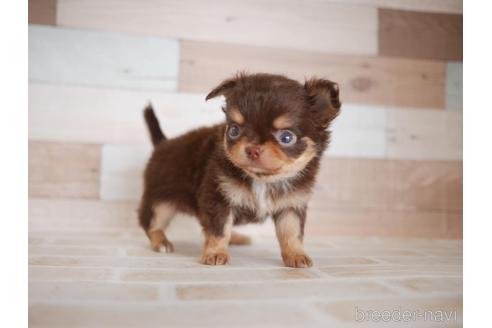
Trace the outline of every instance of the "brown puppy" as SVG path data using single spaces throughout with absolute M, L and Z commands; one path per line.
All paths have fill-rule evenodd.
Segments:
M 166 139 L 150 105 L 145 111 L 145 117 L 155 149 L 145 171 L 145 184 L 139 212 L 140 223 L 148 236 L 153 250 L 159 251 L 162 244 L 168 252 L 173 252 L 173 244 L 166 238 L 165 231 L 170 221 L 178 211 L 196 216 L 202 225 L 206 240 L 201 262 L 210 265 L 219 265 L 228 263 L 228 243 L 247 243 L 250 239 L 232 232 L 232 225 L 261 222 L 269 215 L 273 218 L 285 265 L 292 267 L 309 267 L 313 262 L 303 249 L 303 236 L 307 205 L 319 166 L 320 157 L 329 143 L 330 134 L 327 130 L 331 121 L 338 115 L 340 106 L 338 85 L 328 80 L 314 79 L 307 81 L 304 85 L 282 76 L 265 74 L 240 74 L 233 78 L 225 81 L 207 95 L 206 100 L 221 95 L 225 96 L 226 104 L 223 110 L 226 115 L 226 123 L 195 130 L 173 139 Z

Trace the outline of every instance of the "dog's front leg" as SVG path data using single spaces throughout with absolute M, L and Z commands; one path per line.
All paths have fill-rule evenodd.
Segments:
M 285 265 L 289 267 L 308 267 L 312 266 L 312 259 L 304 252 L 303 239 L 304 228 L 306 213 L 306 209 L 288 208 L 273 214 L 273 218 L 275 223 L 277 237 L 281 248 L 282 257 Z
M 201 260 L 201 264 L 212 265 L 222 265 L 227 264 L 229 260 L 228 247 L 231 237 L 233 218 L 231 214 L 228 214 L 225 220 L 215 220 L 213 229 L 211 228 L 204 228 L 205 238 L 205 244 L 203 254 Z

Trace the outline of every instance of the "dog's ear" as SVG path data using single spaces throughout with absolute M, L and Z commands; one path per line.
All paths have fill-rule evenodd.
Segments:
M 224 81 L 219 85 L 212 90 L 206 97 L 206 102 L 210 99 L 218 96 L 223 95 L 227 97 L 228 93 L 235 87 L 237 83 L 237 79 L 229 79 Z
M 310 110 L 314 120 L 320 128 L 325 129 L 327 128 L 332 120 L 336 118 L 340 111 L 341 104 L 339 98 L 339 87 L 337 83 L 327 80 L 314 78 L 305 82 L 304 87 L 308 96 L 310 106 Z

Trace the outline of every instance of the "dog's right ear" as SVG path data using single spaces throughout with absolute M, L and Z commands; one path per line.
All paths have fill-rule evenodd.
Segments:
M 229 79 L 224 81 L 210 92 L 206 97 L 205 100 L 207 101 L 212 98 L 222 95 L 223 95 L 227 97 L 228 93 L 235 87 L 237 83 L 237 79 Z

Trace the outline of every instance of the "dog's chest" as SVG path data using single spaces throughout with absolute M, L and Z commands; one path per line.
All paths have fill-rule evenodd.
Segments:
M 287 191 L 289 186 L 275 186 L 259 181 L 253 181 L 250 186 L 239 185 L 230 180 L 226 179 L 221 182 L 220 187 L 221 190 L 229 202 L 231 206 L 238 208 L 237 213 L 244 217 L 250 216 L 252 221 L 262 221 L 268 216 L 284 208 L 304 206 L 309 199 L 310 193 L 305 191 Z
M 251 189 L 251 193 L 253 200 L 256 205 L 256 214 L 261 218 L 263 218 L 270 214 L 273 211 L 274 207 L 273 201 L 268 187 L 266 183 L 256 181 L 252 183 Z

